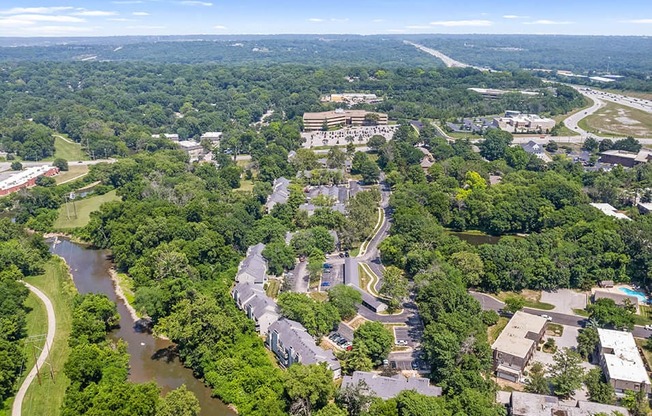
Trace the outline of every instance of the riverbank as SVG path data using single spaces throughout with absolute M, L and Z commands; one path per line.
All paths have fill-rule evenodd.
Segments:
M 114 285 L 114 289 L 117 297 L 124 302 L 125 306 L 134 322 L 134 323 L 138 322 L 141 318 L 138 314 L 136 310 L 131 304 L 130 300 L 127 296 L 126 291 L 129 290 L 125 285 L 124 279 L 121 278 L 115 268 L 112 267 L 108 272 Z

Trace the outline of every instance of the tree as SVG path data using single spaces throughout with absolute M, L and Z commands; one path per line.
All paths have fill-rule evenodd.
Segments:
M 333 373 L 324 363 L 307 365 L 295 364 L 289 367 L 286 373 L 284 384 L 285 391 L 290 401 L 290 414 L 295 415 L 310 415 L 313 410 L 317 410 L 325 406 L 334 394 L 335 388 L 333 382 Z
M 351 374 L 355 371 L 371 371 L 375 365 L 369 357 L 369 353 L 364 345 L 353 345 L 353 348 L 349 351 L 344 352 L 340 358 L 343 374 Z
M 346 154 L 336 147 L 331 147 L 327 155 L 327 168 L 343 168 L 344 164 L 346 160 Z
M 505 156 L 505 152 L 511 143 L 513 139 L 512 135 L 508 132 L 498 129 L 489 129 L 485 135 L 483 140 L 479 145 L 481 155 L 485 158 L 491 161 L 503 158 Z
M 470 287 L 475 287 L 481 283 L 481 280 L 484 273 L 484 265 L 480 256 L 476 252 L 462 251 L 451 254 L 451 263 L 462 272 L 466 285 Z
M 69 169 L 68 161 L 62 158 L 57 158 L 52 162 L 53 166 L 58 168 L 61 171 L 68 171 Z
M 165 397 L 160 400 L 157 410 L 157 416 L 195 416 L 199 415 L 200 411 L 199 401 L 191 391 L 188 391 L 185 384 L 176 389 L 169 392 Z
M 349 320 L 357 314 L 358 306 L 362 301 L 362 297 L 359 291 L 349 286 L 340 284 L 333 287 L 329 290 L 328 295 L 329 302 L 337 309 L 340 315 L 343 320 Z
M 580 388 L 584 379 L 584 375 L 585 371 L 581 364 L 582 360 L 581 356 L 577 353 L 565 347 L 562 351 L 558 351 L 553 357 L 554 363 L 549 367 L 550 379 L 553 389 L 554 394 L 563 398 L 572 398 L 576 390 Z
M 614 144 L 612 140 L 610 139 L 604 139 L 600 141 L 599 144 L 598 148 L 600 152 L 603 152 L 612 149 Z
M 337 310 L 333 305 L 328 302 L 319 302 L 304 294 L 298 293 L 285 292 L 279 295 L 278 302 L 282 315 L 290 319 L 300 322 L 310 334 L 316 337 L 320 337 L 334 329 L 341 320 Z
M 373 135 L 369 140 L 367 144 L 371 151 L 375 152 L 377 153 L 382 146 L 386 143 L 386 140 L 384 136 L 380 135 Z
M 280 241 L 268 243 L 262 253 L 264 257 L 268 260 L 268 266 L 271 273 L 278 276 L 282 274 L 284 270 L 294 268 L 295 260 L 295 254 L 293 248 Z
M 389 298 L 389 309 L 393 311 L 397 310 L 403 301 L 407 296 L 409 292 L 409 284 L 407 279 L 401 270 L 394 266 L 388 266 L 383 273 L 383 281 L 379 293 Z
M 394 338 L 391 332 L 380 322 L 366 322 L 354 331 L 354 335 L 353 348 L 364 348 L 367 352 L 370 359 L 377 365 L 386 359 L 392 347 Z
M 545 145 L 546 152 L 547 151 L 553 153 L 557 151 L 559 147 L 557 143 L 555 141 L 551 140 Z
M 10 164 L 11 170 L 18 171 L 23 169 L 23 167 L 22 163 L 18 161 L 15 161 Z
M 528 377 L 526 382 L 525 389 L 528 392 L 538 394 L 550 394 L 550 388 L 548 379 L 546 378 L 544 366 L 539 362 L 534 362 L 531 366 L 528 372 Z
M 35 184 L 38 186 L 47 187 L 52 187 L 56 186 L 56 181 L 54 178 L 46 176 L 43 175 L 36 178 Z
M 504 309 L 509 312 L 514 313 L 517 311 L 521 310 L 524 306 L 525 302 L 525 300 L 522 296 L 514 295 L 515 296 L 510 296 L 505 299 L 505 307 Z
M 604 299 L 599 299 L 585 308 L 589 313 L 589 318 L 594 319 L 600 326 L 618 329 L 633 329 L 634 323 L 634 315 L 631 308 L 623 307 L 619 306 L 611 299 L 602 298 Z
M 592 137 L 588 137 L 584 142 L 582 148 L 587 151 L 592 152 L 596 151 L 599 147 L 599 143 L 596 139 Z
M 589 371 L 585 377 L 584 382 L 587 388 L 590 401 L 612 405 L 615 401 L 615 392 L 613 386 L 607 382 L 601 369 L 599 368 L 594 368 Z
M 370 390 L 368 386 L 364 381 L 361 381 L 355 385 L 351 383 L 345 386 L 336 394 L 336 403 L 346 411 L 349 416 L 360 416 L 366 413 L 374 400 L 374 393 Z
M 584 359 L 588 359 L 595 351 L 599 341 L 599 337 L 597 329 L 594 327 L 589 327 L 580 330 L 577 337 L 577 351 Z
M 364 184 L 369 184 L 378 183 L 380 176 L 380 170 L 378 166 L 375 162 L 369 160 L 364 163 L 361 167 L 360 173 Z
M 648 416 L 650 413 L 650 407 L 648 398 L 647 393 L 643 390 L 638 392 L 630 391 L 626 391 L 625 396 L 621 400 L 621 405 L 628 409 L 631 416 Z
M 314 412 L 314 416 L 348 416 L 347 412 L 344 410 L 339 408 L 336 404 L 332 403 L 329 403 L 329 404 L 319 410 L 315 413 Z
M 639 141 L 631 137 L 627 137 L 627 138 L 615 141 L 613 145 L 612 149 L 617 150 L 621 150 L 635 153 L 639 152 L 642 146 Z

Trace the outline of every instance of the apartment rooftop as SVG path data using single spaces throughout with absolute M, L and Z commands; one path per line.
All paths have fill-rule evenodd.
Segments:
M 352 375 L 343 377 L 342 387 L 343 389 L 350 385 L 355 386 L 362 381 L 366 384 L 370 391 L 379 397 L 385 400 L 395 397 L 405 390 L 414 390 L 420 394 L 434 397 L 442 395 L 442 389 L 436 386 L 432 386 L 427 378 L 411 377 L 407 378 L 399 374 L 393 377 L 389 377 L 381 376 L 375 373 L 369 372 L 355 371 Z
M 516 416 L 589 416 L 601 413 L 610 415 L 618 412 L 624 415 L 629 415 L 627 409 L 621 407 L 584 401 L 578 401 L 573 405 L 561 402 L 557 397 L 515 391 L 511 393 L 510 404 L 511 410 L 510 414 Z
M 287 349 L 291 349 L 300 356 L 300 362 L 305 365 L 314 364 L 325 362 L 331 370 L 335 371 L 341 368 L 339 361 L 336 359 L 332 351 L 323 349 L 316 344 L 314 339 L 300 323 L 286 318 L 282 318 L 272 324 L 269 328 L 270 333 L 276 331 L 283 345 Z
M 622 213 L 618 212 L 615 207 L 607 203 L 591 203 L 590 205 L 602 211 L 605 215 L 620 219 L 631 220 L 628 216 Z
M 632 334 L 628 332 L 598 328 L 598 332 L 607 372 L 610 379 L 614 379 L 650 385 L 650 380 L 640 355 Z
M 535 342 L 532 338 L 538 338 L 534 335 L 538 335 L 545 326 L 547 322 L 545 318 L 519 311 L 517 311 L 511 319 L 496 341 L 492 344 L 492 349 L 507 353 L 514 356 L 525 358 Z

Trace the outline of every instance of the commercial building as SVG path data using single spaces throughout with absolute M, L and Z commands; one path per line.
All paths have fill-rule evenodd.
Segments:
M 518 382 L 532 355 L 535 350 L 537 345 L 541 340 L 546 330 L 547 322 L 545 318 L 519 311 L 517 311 L 496 340 L 492 345 L 494 368 L 498 377 L 515 382 Z
M 343 379 L 341 389 L 345 389 L 349 386 L 356 386 L 363 381 L 370 393 L 384 400 L 396 397 L 404 390 L 413 390 L 420 394 L 433 397 L 437 397 L 442 395 L 442 388 L 430 385 L 429 379 L 425 378 L 411 377 L 407 378 L 400 374 L 390 377 L 381 376 L 371 372 L 356 371 L 350 376 L 344 376 Z
M 222 132 L 206 132 L 200 136 L 200 140 L 207 140 L 211 142 L 215 145 L 219 145 L 221 139 L 223 134 Z
M 599 210 L 604 214 L 615 218 L 627 220 L 632 220 L 628 216 L 620 212 L 614 207 L 609 204 L 605 203 L 591 203 L 590 205 Z
M 271 211 L 275 205 L 280 204 L 285 204 L 289 199 L 290 194 L 289 189 L 290 181 L 286 178 L 282 177 L 274 180 L 272 193 L 270 195 L 267 199 L 265 206 L 267 213 Z
M 343 103 L 350 105 L 349 106 L 361 103 L 367 103 L 369 104 L 381 102 L 384 100 L 376 96 L 376 94 L 356 93 L 343 93 L 341 94 L 332 94 L 324 96 L 321 99 L 322 102 L 326 102 Z
M 509 403 L 509 415 L 514 416 L 590 416 L 598 414 L 612 415 L 617 414 L 628 416 L 629 412 L 626 408 L 587 401 L 577 401 L 574 406 L 567 403 L 569 402 L 562 402 L 556 397 L 515 391 L 511 393 Z
M 613 387 L 617 394 L 627 391 L 643 391 L 649 394 L 651 391 L 651 383 L 646 369 L 641 358 L 632 334 L 628 332 L 598 328 L 599 342 L 598 350 L 600 359 L 600 364 L 608 381 Z
M 312 364 L 325 363 L 333 372 L 334 378 L 339 378 L 341 375 L 341 366 L 331 350 L 325 350 L 315 344 L 314 339 L 300 323 L 288 319 L 282 318 L 269 326 L 266 342 L 268 347 L 277 357 L 281 365 L 287 368 L 293 364 L 300 363 L 306 365 Z
M 652 152 L 647 150 L 641 150 L 637 153 L 630 152 L 622 150 L 609 150 L 600 153 L 600 162 L 608 164 L 616 164 L 625 167 L 633 167 L 639 164 L 646 163 L 652 160 Z
M 249 247 L 247 251 L 247 255 L 244 260 L 240 263 L 235 279 L 237 283 L 249 283 L 255 285 L 260 285 L 260 288 L 267 280 L 267 262 L 262 253 L 266 245 L 260 243 L 259 244 Z
M 508 132 L 515 133 L 549 133 L 554 127 L 556 123 L 553 119 L 541 117 L 535 114 L 523 114 L 517 111 L 506 111 L 503 117 L 494 118 L 493 122 L 494 126 Z
M 248 282 L 242 282 L 236 284 L 231 293 L 233 298 L 236 302 L 237 306 L 246 313 L 247 317 L 255 322 L 256 330 L 262 335 L 267 335 L 270 325 L 278 320 L 281 316 L 277 305 L 274 300 L 268 297 L 260 285 L 254 285 Z
M 48 165 L 43 166 L 31 167 L 15 173 L 11 173 L 4 179 L 0 180 L 0 196 L 4 196 L 22 189 L 35 186 L 37 178 L 41 176 L 46 176 L 50 177 L 58 174 L 60 170 L 56 167 Z
M 365 111 L 367 110 L 350 110 L 338 109 L 333 111 L 310 113 L 305 113 L 303 116 L 304 131 L 308 132 L 313 131 L 320 131 L 326 127 L 329 129 L 350 126 L 388 125 L 388 114 Z

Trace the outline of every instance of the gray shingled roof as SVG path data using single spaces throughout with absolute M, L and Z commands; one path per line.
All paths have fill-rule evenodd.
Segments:
M 262 284 L 265 280 L 267 269 L 267 263 L 262 255 L 265 245 L 261 243 L 257 244 L 257 245 L 249 247 L 246 258 L 240 263 L 238 272 L 236 275 L 236 281 L 238 282 L 249 281 L 247 282 Z
M 343 377 L 342 388 L 343 389 L 350 385 L 356 386 L 360 381 L 364 381 L 371 392 L 383 399 L 389 399 L 397 396 L 401 391 L 408 390 L 414 390 L 420 394 L 433 397 L 442 395 L 442 388 L 435 386 L 431 386 L 428 379 L 414 377 L 406 378 L 400 374 L 393 377 L 386 377 L 370 372 L 355 371 L 352 376 L 347 376 Z
M 290 194 L 288 188 L 290 184 L 290 180 L 282 177 L 275 180 L 273 184 L 273 189 L 272 193 L 268 198 L 266 204 L 267 209 L 270 210 L 277 204 L 282 204 L 287 203 Z
M 314 339 L 300 323 L 286 318 L 282 318 L 272 324 L 269 328 L 270 333 L 276 331 L 280 340 L 286 349 L 293 349 L 300 357 L 300 362 L 306 365 L 326 362 L 330 369 L 335 371 L 341 368 L 340 364 L 331 350 L 325 350 L 317 346 Z

